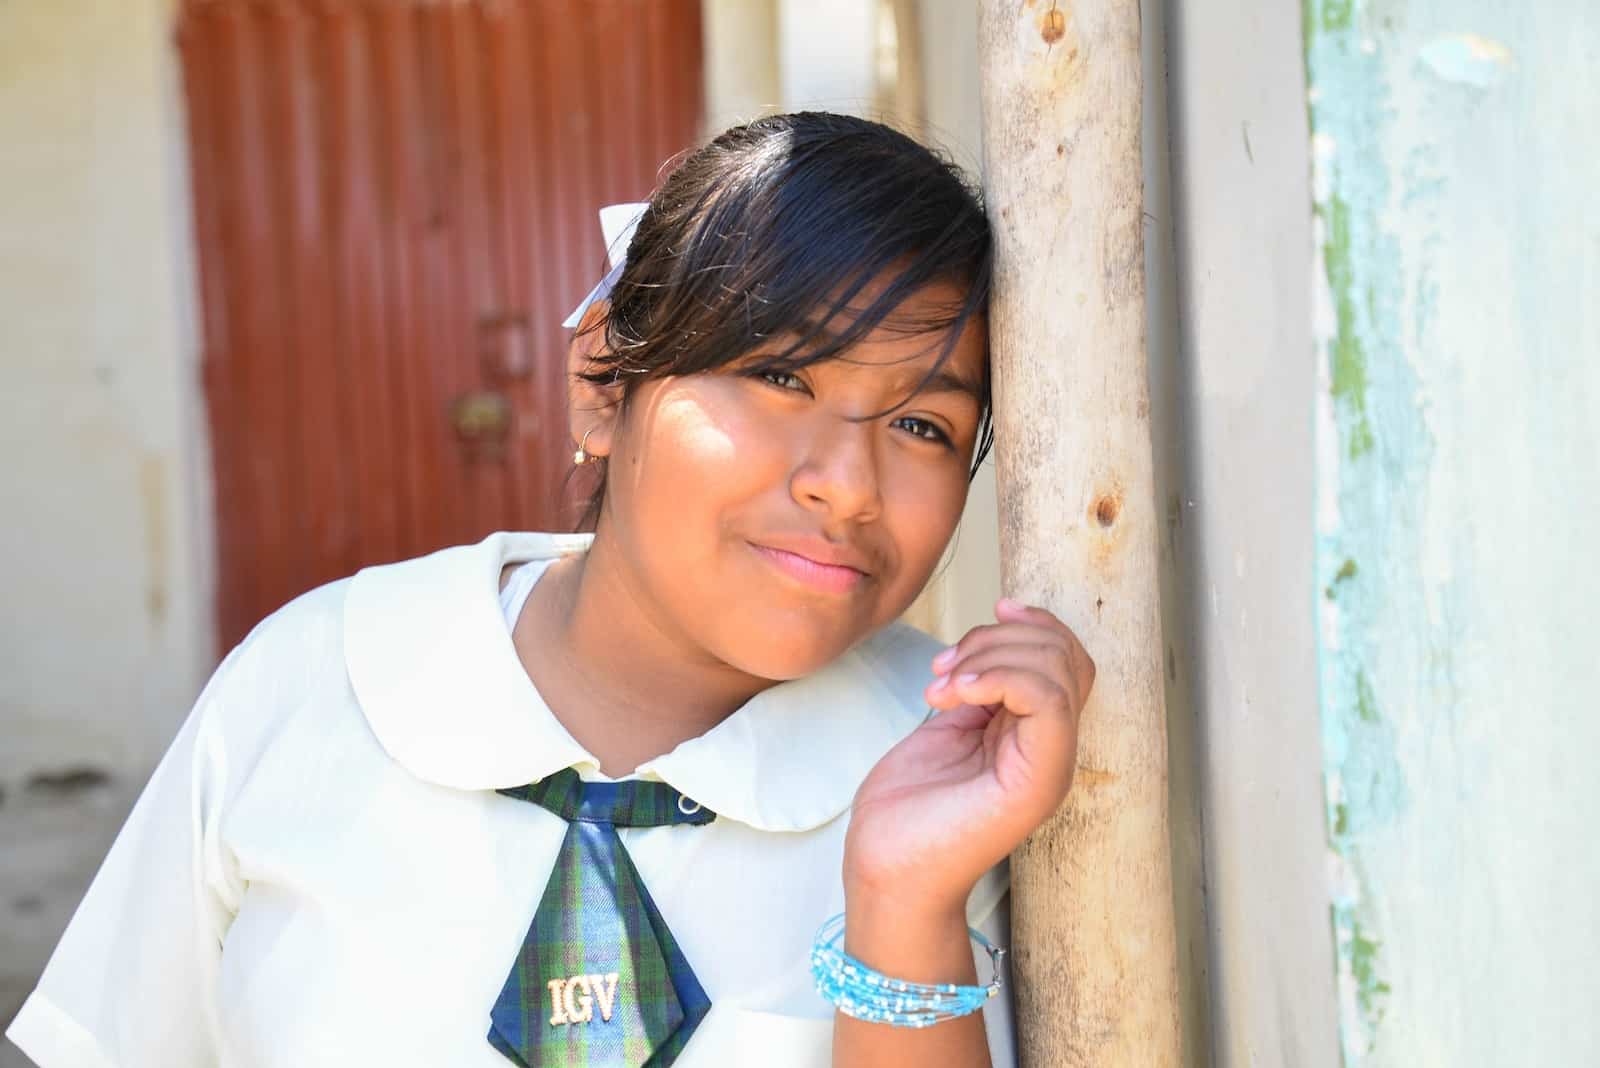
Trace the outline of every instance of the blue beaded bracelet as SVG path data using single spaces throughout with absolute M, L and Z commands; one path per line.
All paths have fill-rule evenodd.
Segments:
M 983 934 L 969 927 L 970 936 L 988 952 L 994 973 L 988 985 L 979 986 L 917 983 L 893 978 L 875 970 L 842 950 L 845 917 L 842 913 L 827 920 L 818 931 L 811 953 L 811 969 L 819 994 L 851 1018 L 897 1026 L 921 1028 L 972 1013 L 1000 991 L 1004 948 L 994 946 Z

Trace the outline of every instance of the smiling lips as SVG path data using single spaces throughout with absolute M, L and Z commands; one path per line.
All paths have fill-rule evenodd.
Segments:
M 792 578 L 816 590 L 829 593 L 847 593 L 857 587 L 867 576 L 863 570 L 841 562 L 820 560 L 800 552 L 751 542 L 752 547 L 777 568 Z

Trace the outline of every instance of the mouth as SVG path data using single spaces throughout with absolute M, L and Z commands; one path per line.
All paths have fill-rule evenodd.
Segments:
M 849 593 L 858 587 L 867 577 L 866 572 L 849 565 L 818 560 L 797 552 L 752 542 L 751 547 L 778 570 L 804 586 L 820 592 L 835 594 Z

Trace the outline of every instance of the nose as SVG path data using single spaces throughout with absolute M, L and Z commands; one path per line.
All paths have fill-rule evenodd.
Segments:
M 809 510 L 833 521 L 866 522 L 877 517 L 882 503 L 873 423 L 837 419 L 808 436 L 800 461 L 791 475 L 791 492 L 795 500 Z

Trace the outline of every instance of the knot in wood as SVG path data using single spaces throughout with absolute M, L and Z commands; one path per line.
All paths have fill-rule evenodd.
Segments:
M 1066 24 L 1065 13 L 1053 6 L 1049 11 L 1043 13 L 1039 21 L 1041 38 L 1048 45 L 1052 46 L 1065 36 Z

